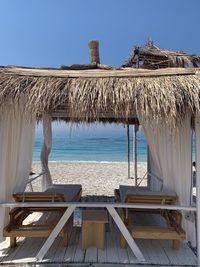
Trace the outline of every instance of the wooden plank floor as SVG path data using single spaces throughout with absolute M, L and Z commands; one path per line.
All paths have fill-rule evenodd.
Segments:
M 137 260 L 129 247 L 124 249 L 120 248 L 119 243 L 120 233 L 112 220 L 106 228 L 106 233 L 105 246 L 103 250 L 92 247 L 85 250 L 81 250 L 81 228 L 74 227 L 71 232 L 68 248 L 64 247 L 62 237 L 57 237 L 44 259 L 41 263 L 63 263 L 67 264 L 74 263 L 93 263 L 94 265 L 105 264 L 120 264 L 125 265 L 132 264 L 136 264 Z M 179 266 L 195 266 L 197 263 L 197 259 L 195 255 L 185 242 L 181 242 L 181 247 L 179 251 L 173 250 L 172 245 L 170 241 L 152 240 L 136 240 L 136 242 L 143 253 L 147 263 L 145 264 L 152 264 L 164 266 L 174 265 Z M 0 264 L 14 264 L 35 263 L 35 257 L 45 240 L 45 238 L 20 238 L 18 241 L 18 246 L 14 249 L 10 249 L 8 240 L 2 244 L 0 244 Z M 45 221 L 48 219 L 48 215 L 40 217 L 40 221 Z M 34 219 L 38 219 L 37 215 Z

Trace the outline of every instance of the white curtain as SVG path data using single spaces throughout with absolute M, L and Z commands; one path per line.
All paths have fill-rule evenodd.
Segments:
M 42 187 L 43 191 L 47 189 L 51 184 L 52 186 L 52 181 L 50 171 L 48 165 L 48 158 L 51 151 L 52 143 L 52 124 L 51 126 L 52 119 L 50 115 L 46 114 L 44 114 L 43 117 L 43 139 L 44 137 L 43 145 L 41 153 L 41 159 L 42 171 L 44 172 L 42 182 Z
M 23 108 L 23 101 L 14 105 L 10 105 L 4 108 L 5 109 L 1 112 L 0 121 L 0 185 L 0 202 L 12 201 L 12 194 L 15 192 L 23 192 L 25 189 L 27 183 L 32 162 L 32 155 L 34 139 L 34 135 L 35 119 L 34 119 L 26 113 L 26 116 Z M 5 225 L 8 221 L 8 215 L 9 209 L 0 208 L 0 241 L 3 241 L 2 231 Z
M 151 152 L 149 148 L 148 153 L 148 174 L 148 184 L 150 189 L 154 191 L 158 191 L 162 190 L 163 182 L 162 178 L 160 178 L 161 176 L 161 174 L 156 165 Z
M 140 116 L 140 122 L 143 126 L 144 132 L 148 142 L 150 151 L 150 158 L 154 173 L 162 179 L 163 179 L 163 190 L 168 192 L 175 191 L 179 199 L 179 204 L 189 206 L 190 204 L 190 196 L 192 168 L 191 163 L 192 165 L 191 152 L 192 147 L 191 138 L 191 119 L 190 115 L 186 115 L 184 120 L 173 130 L 169 129 L 168 125 L 164 123 L 160 124 L 156 121 L 152 121 L 149 123 L 145 121 Z M 188 240 L 195 244 L 195 226 L 193 220 L 193 216 L 189 216 L 188 213 L 183 213 L 183 226 L 186 231 Z M 154 179 L 152 180 L 151 189 L 154 190 L 160 190 L 160 183 Z

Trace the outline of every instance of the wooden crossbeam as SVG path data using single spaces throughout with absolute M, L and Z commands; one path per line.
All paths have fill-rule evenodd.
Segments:
M 25 76 L 45 77 L 76 78 L 116 78 L 125 77 L 129 78 L 150 77 L 173 76 L 176 75 L 191 75 L 200 74 L 199 69 L 191 68 L 169 68 L 153 70 L 139 69 L 128 68 L 120 69 L 104 70 L 100 69 L 90 70 L 73 70 L 51 69 L 29 68 L 17 67 L 5 67 L 0 69 L 0 74 L 5 74 Z

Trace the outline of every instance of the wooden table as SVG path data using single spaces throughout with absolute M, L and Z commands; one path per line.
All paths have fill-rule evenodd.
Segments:
M 83 219 L 82 228 L 82 249 L 85 249 L 91 246 L 94 246 L 100 249 L 104 249 L 105 237 L 105 225 L 108 221 L 108 216 L 106 211 L 104 210 L 91 210 L 87 209 L 89 210 L 83 210 L 83 214 L 82 221 Z

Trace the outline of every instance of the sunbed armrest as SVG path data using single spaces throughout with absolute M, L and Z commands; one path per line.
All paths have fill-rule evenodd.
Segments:
M 168 210 L 167 213 L 169 220 L 170 226 L 173 226 L 179 234 L 180 233 L 183 231 L 181 224 L 182 220 L 182 215 L 179 211 L 173 210 Z

